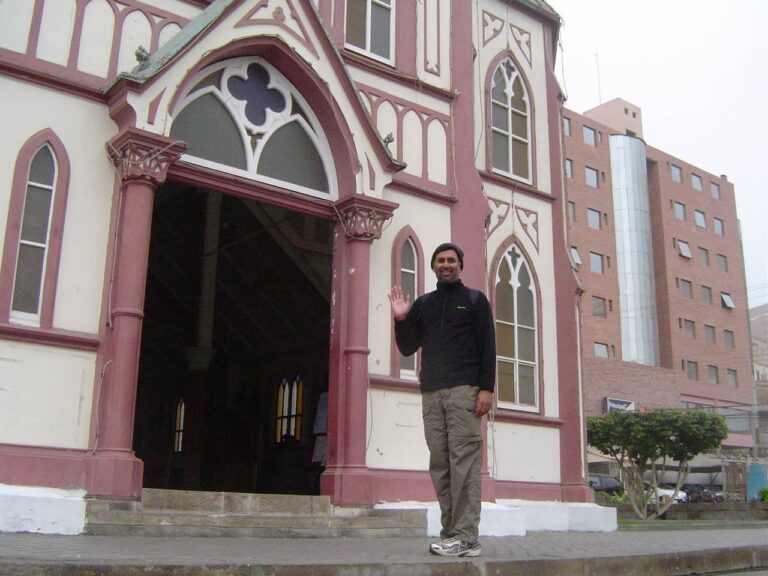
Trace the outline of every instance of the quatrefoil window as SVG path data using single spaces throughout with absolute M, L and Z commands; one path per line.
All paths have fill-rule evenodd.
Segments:
M 265 68 L 258 64 L 250 64 L 247 69 L 247 76 L 245 80 L 239 77 L 230 77 L 227 83 L 228 90 L 235 98 L 246 102 L 245 115 L 250 122 L 257 126 L 265 124 L 268 110 L 271 109 L 278 113 L 284 111 L 286 105 L 285 98 L 278 90 L 268 87 L 270 79 L 269 74 Z
M 314 196 L 332 200 L 338 197 L 331 151 L 320 122 L 298 90 L 274 67 L 262 58 L 243 57 L 211 65 L 197 74 L 174 111 L 170 135 L 187 143 L 186 161 Z

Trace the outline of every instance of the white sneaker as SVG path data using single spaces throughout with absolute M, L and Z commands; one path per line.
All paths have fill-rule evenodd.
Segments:
M 479 542 L 472 543 L 466 542 L 456 538 L 449 539 L 431 543 L 429 551 L 433 554 L 443 556 L 466 557 L 479 557 L 481 554 L 481 546 Z

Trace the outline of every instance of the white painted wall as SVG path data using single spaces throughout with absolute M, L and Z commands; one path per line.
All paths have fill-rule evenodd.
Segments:
M 85 523 L 85 490 L 66 490 L 47 488 L 13 486 L 0 484 L 0 532 L 23 532 L 47 534 L 75 535 L 83 532 Z
M 401 204 L 395 211 L 391 222 L 384 231 L 381 238 L 372 244 L 370 278 L 369 323 L 369 347 L 371 351 L 368 360 L 368 369 L 371 374 L 390 375 L 390 353 L 398 353 L 397 349 L 391 350 L 391 344 L 393 325 L 388 295 L 393 283 L 392 272 L 393 241 L 399 232 L 407 225 L 413 229 L 424 251 L 424 269 L 420 270 L 426 292 L 434 290 L 436 282 L 434 274 L 429 267 L 429 260 L 435 247 L 443 242 L 450 241 L 450 208 L 407 194 L 388 190 L 384 199 Z
M 0 112 L 0 124 L 5 128 L 0 144 L 0 209 L 2 214 L 7 214 L 12 178 L 19 150 L 28 139 L 42 129 L 51 128 L 63 142 L 70 160 L 70 183 L 53 323 L 55 328 L 92 333 L 98 333 L 112 197 L 114 186 L 114 168 L 107 156 L 104 145 L 115 133 L 115 127 L 103 105 L 0 77 L 0 90 L 7 105 Z M 0 217 L 0 243 L 4 242 L 6 219 Z
M 559 417 L 559 390 L 557 344 L 557 330 L 558 312 L 553 304 L 555 299 L 554 260 L 552 204 L 528 195 L 514 193 L 493 183 L 486 183 L 486 194 L 491 198 L 508 204 L 506 216 L 490 236 L 488 242 L 488 252 L 492 257 L 501 247 L 506 248 L 513 237 L 523 247 L 535 272 L 539 290 L 539 320 L 540 334 L 539 361 L 540 380 L 544 385 L 543 396 L 544 416 Z M 517 207 L 536 213 L 537 230 L 534 237 L 537 243 L 526 233 L 517 212 Z
M 514 8 L 513 4 L 500 0 L 481 0 L 475 6 L 475 44 L 478 48 L 478 55 L 475 63 L 478 70 L 477 79 L 484 84 L 476 87 L 476 96 L 479 104 L 475 108 L 475 136 L 478 153 L 477 158 L 477 166 L 484 170 L 487 164 L 485 139 L 489 136 L 485 132 L 486 112 L 486 104 L 485 95 L 488 88 L 485 83 L 489 75 L 489 64 L 500 54 L 511 51 L 514 55 L 521 71 L 527 79 L 530 92 L 531 111 L 534 116 L 534 136 L 535 152 L 533 169 L 536 174 L 536 186 L 539 191 L 551 192 L 548 122 L 548 114 L 546 84 L 547 72 L 545 62 L 544 28 L 542 24 L 527 14 Z M 483 10 L 530 33 L 531 57 L 531 65 L 515 41 L 512 33 L 506 23 L 502 32 L 483 47 Z
M 88 447 L 93 395 L 96 353 L 60 349 L 55 347 L 0 340 L 0 444 L 8 444 L 83 449 Z
M 489 423 L 488 438 L 488 461 L 491 474 L 496 480 L 526 482 L 544 482 L 559 483 L 561 479 L 560 468 L 560 455 L 559 428 L 547 428 L 503 422 Z
M 40 32 L 40 37 L 37 47 L 37 57 L 63 66 L 67 65 L 70 47 L 73 35 L 74 21 L 76 13 L 76 0 L 59 0 L 55 2 L 49 0 L 44 3 Z
M 26 52 L 29 33 L 35 6 L 34 2 L 19 0 L 13 1 L 5 0 L 0 2 L 0 47 L 8 49 L 22 54 Z
M 421 395 L 417 392 L 413 393 L 375 389 L 370 389 L 368 399 L 369 426 L 367 436 L 367 465 L 372 468 L 412 470 L 426 470 L 429 462 L 429 454 L 424 437 L 421 407 Z

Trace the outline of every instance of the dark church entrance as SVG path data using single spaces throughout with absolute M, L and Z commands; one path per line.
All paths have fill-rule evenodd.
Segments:
M 266 204 L 169 182 L 157 192 L 154 208 L 141 347 L 133 449 L 144 462 L 144 487 L 152 488 L 248 492 L 317 494 L 324 461 L 328 367 L 333 222 Z

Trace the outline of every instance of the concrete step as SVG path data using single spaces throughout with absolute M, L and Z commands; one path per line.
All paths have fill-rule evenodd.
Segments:
M 335 537 L 422 537 L 426 534 L 427 519 L 425 510 L 384 510 L 365 507 L 338 507 L 331 505 L 329 497 L 318 496 L 201 492 L 145 489 L 139 502 L 93 499 L 88 499 L 86 507 L 86 533 L 98 535 L 274 537 L 305 537 L 312 538 Z

